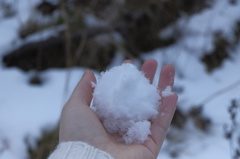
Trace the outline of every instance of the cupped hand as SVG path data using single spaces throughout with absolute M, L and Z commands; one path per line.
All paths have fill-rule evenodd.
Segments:
M 107 152 L 112 155 L 116 159 L 156 159 L 163 143 L 167 130 L 170 124 L 176 108 L 177 97 L 176 93 L 170 96 L 166 96 L 161 98 L 161 104 L 160 111 L 157 117 L 152 121 L 151 130 L 151 135 L 149 135 L 149 139 L 142 144 L 136 144 L 126 145 L 125 143 L 119 142 L 119 138 L 117 134 L 112 134 L 108 133 L 94 111 L 90 107 L 90 105 L 92 98 L 93 89 L 90 82 L 96 82 L 95 76 L 91 71 L 87 70 L 80 81 L 77 85 L 70 98 L 63 108 L 60 123 L 60 127 L 59 138 L 60 142 L 69 141 L 80 141 L 85 142 L 97 148 Z M 175 71 L 173 66 L 169 65 L 165 65 L 162 69 L 160 74 L 158 86 L 160 93 L 168 86 L 173 87 L 174 79 L 174 75 Z M 144 62 L 141 68 L 147 78 L 152 82 L 156 71 L 157 66 L 157 62 L 151 59 Z M 127 62 L 132 62 L 128 60 Z

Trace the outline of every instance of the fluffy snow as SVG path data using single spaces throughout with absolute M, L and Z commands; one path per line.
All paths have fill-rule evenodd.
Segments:
M 127 134 L 123 136 L 123 140 L 127 143 L 131 143 L 134 142 L 138 143 L 142 143 L 148 139 L 148 135 L 151 134 L 150 128 L 151 124 L 150 122 L 145 120 L 146 121 L 139 121 L 132 124 L 128 129 L 126 133 Z
M 162 96 L 163 97 L 170 96 L 174 94 L 172 91 L 172 90 L 171 86 L 168 86 L 164 89 L 166 90 L 163 90 L 161 94 Z
M 156 117 L 160 104 L 160 96 L 158 90 L 155 86 L 151 85 L 149 80 L 144 77 L 144 73 L 138 70 L 136 66 L 127 63 L 115 67 L 105 72 L 101 73 L 101 75 L 94 87 L 95 87 L 93 95 L 93 108 L 97 114 L 103 122 L 105 127 L 109 132 L 114 133 L 119 133 L 124 141 L 128 144 L 133 143 L 143 143 L 147 138 L 150 133 L 150 120 Z

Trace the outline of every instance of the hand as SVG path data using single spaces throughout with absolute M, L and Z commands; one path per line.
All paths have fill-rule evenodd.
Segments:
M 161 102 L 160 112 L 157 117 L 153 122 L 152 120 L 151 133 L 149 139 L 142 144 L 135 144 L 127 145 L 118 141 L 119 136 L 115 134 L 111 134 L 106 131 L 101 122 L 98 118 L 95 112 L 89 107 L 92 99 L 92 95 L 93 89 L 90 82 L 96 82 L 94 75 L 91 71 L 86 71 L 80 81 L 77 85 L 73 93 L 63 109 L 60 124 L 60 133 L 59 137 L 61 142 L 66 141 L 80 141 L 85 142 L 95 147 L 107 152 L 112 155 L 116 159 L 156 159 L 162 145 L 168 128 L 171 122 L 174 113 L 176 108 L 177 96 L 176 94 L 170 96 L 162 97 Z M 162 92 L 167 86 L 173 86 L 175 69 L 170 65 L 165 65 L 161 71 L 158 85 L 158 89 Z M 156 71 L 157 66 L 157 62 L 154 60 L 148 60 L 144 62 L 141 68 L 147 78 L 152 82 Z M 128 60 L 127 62 L 132 62 Z

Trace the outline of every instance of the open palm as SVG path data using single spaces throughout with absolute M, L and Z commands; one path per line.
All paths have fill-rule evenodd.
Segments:
M 67 141 L 80 141 L 85 142 L 95 147 L 107 152 L 117 159 L 156 159 L 162 145 L 168 128 L 172 119 L 176 107 L 177 97 L 176 93 L 170 96 L 162 97 L 160 111 L 156 119 L 152 121 L 151 132 L 149 139 L 142 144 L 135 144 L 127 145 L 119 141 L 119 136 L 116 134 L 112 134 L 108 133 L 94 111 L 90 108 L 90 104 L 92 99 L 92 95 L 93 89 L 90 83 L 96 81 L 94 74 L 90 71 L 86 71 L 80 81 L 77 85 L 73 93 L 63 109 L 60 124 L 60 132 L 59 137 L 60 142 Z M 160 74 L 158 86 L 160 93 L 168 86 L 173 86 L 174 78 L 174 70 L 173 66 L 169 65 L 165 65 L 162 69 Z M 157 66 L 157 62 L 154 60 L 148 60 L 144 62 L 141 68 L 147 78 L 152 82 L 156 71 Z M 132 62 L 130 61 L 124 61 L 127 62 Z

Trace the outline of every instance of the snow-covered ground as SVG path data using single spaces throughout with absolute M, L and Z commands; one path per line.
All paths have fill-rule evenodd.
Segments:
M 240 85 L 239 85 L 212 99 L 208 100 L 213 94 L 223 89 L 240 80 L 239 70 L 240 64 L 240 46 L 231 54 L 232 58 L 225 61 L 222 66 L 209 74 L 199 59 L 203 53 L 212 49 L 213 35 L 215 31 L 221 31 L 227 38 L 232 39 L 231 31 L 236 20 L 240 20 L 240 4 L 237 0 L 237 5 L 231 5 L 228 0 L 218 0 L 213 7 L 205 10 L 189 18 L 185 17 L 181 18 L 175 25 L 183 29 L 183 35 L 180 42 L 168 48 L 155 50 L 150 53 L 143 56 L 144 59 L 153 58 L 159 62 L 158 76 L 161 66 L 166 63 L 173 64 L 177 70 L 175 82 L 177 86 L 183 87 L 183 93 L 179 94 L 179 106 L 184 110 L 188 110 L 192 105 L 204 104 L 204 114 L 209 117 L 213 123 L 209 132 L 201 132 L 192 126 L 191 123 L 181 132 L 177 133 L 176 137 L 181 142 L 173 142 L 167 141 L 164 145 L 158 159 L 168 159 L 172 158 L 168 153 L 177 149 L 180 153 L 176 158 L 181 159 L 208 159 L 212 158 L 217 159 L 231 159 L 229 142 L 224 137 L 223 125 L 231 123 L 227 110 L 232 99 L 239 99 Z M 0 60 L 0 159 L 22 159 L 26 158 L 26 145 L 24 141 L 26 137 L 34 139 L 40 136 L 42 129 L 56 125 L 60 116 L 61 108 L 77 82 L 81 78 L 84 68 L 75 68 L 71 70 L 61 69 L 52 69 L 42 72 L 41 76 L 45 81 L 43 85 L 39 86 L 28 85 L 28 81 L 34 72 L 30 72 L 26 73 L 16 68 L 5 68 Z M 19 45 L 19 40 L 17 35 L 17 31 L 20 23 L 27 20 L 32 11 L 32 6 L 39 0 L 27 1 L 15 0 L 17 5 L 18 10 L 22 10 L 16 16 L 8 19 L 0 18 L 0 59 L 4 52 Z M 121 57 L 119 55 L 110 66 L 118 65 Z M 66 92 L 66 79 L 70 74 L 70 80 L 68 84 L 68 89 Z

